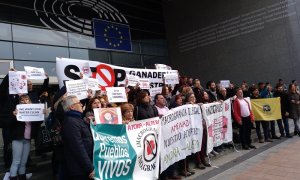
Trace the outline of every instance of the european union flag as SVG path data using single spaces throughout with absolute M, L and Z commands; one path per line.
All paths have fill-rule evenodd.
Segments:
M 100 20 L 95 19 L 93 20 L 94 26 L 94 32 L 96 47 L 97 48 L 107 49 L 114 50 L 128 51 L 132 51 L 131 41 L 129 27 L 128 25 L 121 24 Z

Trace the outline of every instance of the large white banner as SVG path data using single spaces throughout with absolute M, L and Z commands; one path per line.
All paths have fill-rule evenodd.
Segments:
M 231 101 L 232 100 L 228 99 L 222 103 L 218 102 L 206 104 L 201 105 L 204 121 L 205 119 L 207 130 L 207 153 L 212 152 L 213 148 L 219 146 L 224 143 L 227 143 L 232 141 L 232 127 L 231 106 Z
M 161 167 L 160 172 L 162 172 L 174 163 L 185 158 L 189 155 L 197 152 L 201 150 L 202 139 L 203 133 L 202 119 L 201 110 L 199 105 L 184 105 L 179 107 L 172 109 L 165 115 L 161 119 L 161 131 L 162 129 L 161 138 L 161 156 Z
M 9 94 L 26 94 L 28 93 L 27 80 L 27 76 L 25 71 L 9 71 Z
M 158 179 L 159 159 L 158 161 L 159 153 L 159 142 L 160 121 L 158 117 L 149 119 L 131 122 L 128 124 L 117 125 L 107 124 L 103 124 L 91 125 L 91 128 L 94 141 L 94 159 L 93 161 L 95 169 L 95 179 L 98 180 L 112 179 L 131 180 L 149 180 Z
M 169 73 L 176 73 L 177 75 L 177 70 L 165 70 L 147 69 L 127 68 L 103 63 L 95 61 L 83 60 L 63 58 L 56 58 L 56 70 L 59 83 L 60 87 L 64 86 L 64 81 L 69 80 L 75 80 L 80 78 L 80 73 L 87 67 L 86 63 L 89 63 L 89 69 L 90 67 L 92 77 L 98 79 L 99 85 L 103 87 L 111 87 L 115 86 L 116 87 L 122 84 L 126 86 L 126 80 L 128 75 L 132 75 L 137 76 L 140 78 L 149 79 L 151 88 L 159 87 L 163 87 L 163 78 L 164 74 Z
M 18 104 L 16 108 L 17 109 L 17 113 L 16 117 L 18 121 L 43 121 L 44 119 L 44 113 L 45 105 L 43 104 Z

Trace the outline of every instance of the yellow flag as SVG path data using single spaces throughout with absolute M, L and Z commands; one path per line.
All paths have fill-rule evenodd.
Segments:
M 281 114 L 281 110 L 280 97 L 276 98 L 272 98 L 256 99 L 251 99 L 251 103 L 252 109 L 255 119 L 256 120 L 263 120 L 268 121 L 281 119 L 282 118 Z

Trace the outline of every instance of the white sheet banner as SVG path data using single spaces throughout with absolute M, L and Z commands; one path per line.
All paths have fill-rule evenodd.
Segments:
M 27 82 L 27 76 L 25 71 L 9 71 L 9 94 L 26 94 L 28 93 Z
M 106 88 L 108 100 L 110 103 L 117 102 L 127 102 L 127 96 L 125 91 L 125 87 L 108 87 Z
M 183 159 L 192 153 L 195 153 L 201 150 L 202 139 L 203 133 L 202 119 L 201 110 L 199 105 L 185 105 L 178 107 L 171 110 L 165 115 L 161 119 L 161 129 L 164 133 L 161 133 L 161 142 L 160 146 L 161 150 L 161 167 L 160 172 L 162 172 L 166 169 L 171 165 L 176 162 Z
M 24 66 L 24 68 L 26 72 L 28 79 L 37 79 L 37 80 L 41 79 L 45 79 L 47 78 L 45 74 L 45 72 L 43 68 L 39 68 L 28 66 Z
M 66 88 L 68 96 L 73 95 L 75 95 L 79 100 L 87 98 L 87 89 L 88 91 L 86 81 L 83 79 L 78 79 L 80 80 L 76 80 L 68 81 L 66 83 Z
M 18 121 L 43 121 L 44 119 L 44 113 L 45 105 L 43 104 L 18 104 L 16 107 L 17 111 L 17 115 L 16 116 Z
M 219 146 L 224 143 L 227 143 L 232 141 L 232 127 L 231 106 L 231 101 L 232 100 L 228 99 L 222 103 L 216 102 L 214 103 L 204 104 L 201 106 L 204 120 L 205 120 L 207 129 L 207 153 L 212 152 L 213 148 Z
M 116 87 L 122 84 L 125 85 L 126 83 L 126 79 L 127 75 L 133 75 L 143 79 L 149 79 L 151 88 L 159 87 L 163 87 L 163 75 L 167 73 L 178 73 L 178 70 L 165 70 L 147 69 L 127 68 L 103 63 L 95 61 L 81 60 L 72 59 L 64 58 L 56 58 L 56 70 L 59 83 L 60 87 L 64 86 L 64 81 L 69 80 L 75 80 L 80 78 L 80 74 L 82 67 L 86 62 L 89 63 L 90 71 L 91 69 L 92 78 L 96 78 L 99 82 L 102 87 Z

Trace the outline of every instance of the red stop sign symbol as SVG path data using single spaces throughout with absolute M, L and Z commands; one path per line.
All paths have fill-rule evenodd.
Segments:
M 92 74 L 93 78 L 95 78 L 99 80 L 99 82 L 100 86 L 105 87 L 113 87 L 115 82 L 115 77 L 113 69 L 108 65 L 104 64 L 101 64 L 96 67 L 96 72 Z

